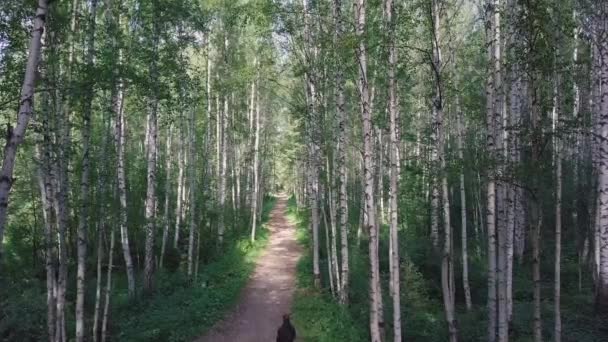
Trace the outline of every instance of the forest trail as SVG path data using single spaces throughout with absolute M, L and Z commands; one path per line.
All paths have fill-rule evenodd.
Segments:
M 218 323 L 206 334 L 195 341 L 198 342 L 270 342 L 276 340 L 276 332 L 282 321 L 282 315 L 290 312 L 295 288 L 296 264 L 303 250 L 296 240 L 296 227 L 288 221 L 286 216 L 287 206 L 287 197 L 281 195 L 270 214 L 270 220 L 267 226 L 269 230 L 269 241 L 266 249 L 257 261 L 255 269 L 236 306 L 223 320 Z

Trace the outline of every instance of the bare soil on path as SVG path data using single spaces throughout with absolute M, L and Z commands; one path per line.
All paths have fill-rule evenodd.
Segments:
M 302 250 L 296 239 L 296 227 L 288 221 L 286 216 L 287 206 L 287 200 L 286 196 L 280 196 L 270 215 L 270 219 L 267 225 L 269 232 L 269 241 L 265 250 L 259 258 L 252 276 L 243 291 L 237 305 L 223 320 L 218 323 L 206 334 L 194 342 L 276 342 L 276 333 L 278 328 L 282 323 L 282 315 L 290 312 L 295 288 L 296 266 Z

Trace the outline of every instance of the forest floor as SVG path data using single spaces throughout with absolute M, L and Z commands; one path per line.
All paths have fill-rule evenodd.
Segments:
M 274 208 L 270 214 L 270 219 L 267 225 L 269 233 L 269 241 L 267 247 L 256 263 L 255 269 L 236 306 L 223 320 L 219 322 L 206 334 L 198 338 L 196 342 L 269 342 L 276 340 L 276 331 L 282 323 L 282 316 L 291 310 L 295 288 L 296 270 L 296 265 L 302 253 L 302 247 L 297 243 L 295 226 L 289 222 L 286 216 L 287 212 L 287 196 L 280 196 Z

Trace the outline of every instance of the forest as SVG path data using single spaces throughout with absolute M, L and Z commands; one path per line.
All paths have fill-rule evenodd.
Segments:
M 2 162 L 0 172 L 0 341 L 273 341 L 282 315 L 295 326 L 299 342 L 382 341 L 608 342 L 608 0 L 1 0 L 0 5 L 0 139 Z M 229 313 L 264 320 L 256 329 L 232 326 Z M 257 302 L 249 299 L 264 290 Z

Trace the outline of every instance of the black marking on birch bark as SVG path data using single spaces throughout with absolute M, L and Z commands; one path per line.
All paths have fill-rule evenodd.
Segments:
M 7 139 L 6 145 L 8 146 L 10 143 L 14 134 L 13 133 L 13 129 L 9 122 L 8 124 L 7 122 L 6 141 Z

